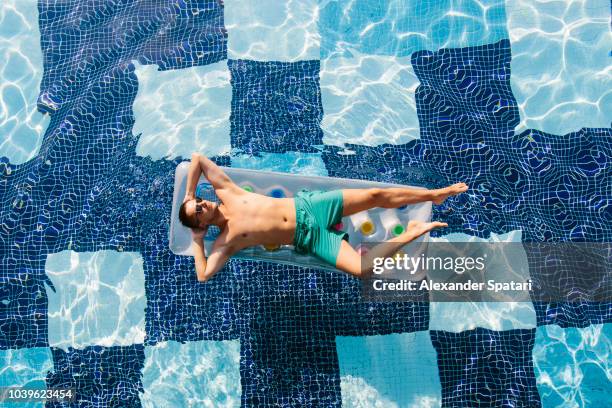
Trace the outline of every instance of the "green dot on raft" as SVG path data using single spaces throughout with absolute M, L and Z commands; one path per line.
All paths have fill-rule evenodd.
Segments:
M 243 190 L 244 190 L 248 192 L 253 192 L 254 190 L 251 186 L 247 185 L 244 185 L 242 186 Z
M 396 237 L 404 232 L 404 228 L 403 226 L 398 224 L 399 225 L 394 226 L 392 230 L 393 233 Z

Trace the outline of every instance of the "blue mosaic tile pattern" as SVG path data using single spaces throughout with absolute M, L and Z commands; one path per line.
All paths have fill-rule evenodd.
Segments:
M 133 346 L 115 347 L 92 346 L 81 350 L 69 349 L 66 353 L 63 349 L 52 348 L 53 363 L 54 367 L 47 375 L 47 387 L 64 388 L 71 388 L 77 391 L 74 403 L 47 402 L 45 406 L 49 408 L 56 408 L 69 406 L 88 407 L 119 407 L 132 408 L 141 407 L 139 393 L 143 393 L 142 378 L 142 372 L 145 357 L 143 345 L 131 345 Z
M 160 70 L 174 69 L 214 63 L 227 57 L 227 33 L 224 27 L 222 1 L 207 0 L 160 2 L 121 0 L 104 0 L 96 2 L 39 0 L 39 22 L 44 69 L 38 106 L 41 111 L 54 112 L 81 92 L 91 80 L 113 69 L 127 64 L 135 59 L 144 64 L 157 64 Z
M 308 406 L 341 407 L 339 366 L 334 336 L 312 330 L 308 324 L 309 316 L 302 316 L 300 323 L 295 324 L 295 317 L 288 314 L 299 311 L 283 306 L 280 299 L 265 305 L 261 315 L 265 320 L 254 320 L 255 325 L 249 327 L 249 337 L 241 339 L 241 359 L 242 405 L 246 407 L 269 406 L 280 406 L 295 407 Z M 307 312 L 312 320 L 312 314 L 319 312 L 316 308 L 308 308 Z M 283 311 L 280 319 L 268 313 Z M 265 326 L 270 322 L 274 322 L 273 326 Z
M 513 330 L 500 332 L 480 328 L 458 333 L 442 331 L 431 331 L 431 339 L 438 356 L 438 363 L 442 388 L 442 407 L 541 407 L 541 401 L 537 390 L 532 358 L 532 354 L 535 338 L 535 329 L 527 330 Z
M 3 255 L 0 259 L 0 350 L 30 347 L 48 347 L 48 320 L 47 316 L 48 304 L 44 273 L 44 260 L 39 257 L 35 260 L 24 260 L 21 253 L 17 252 L 0 251 Z
M 319 81 L 320 62 L 316 60 L 293 62 L 263 62 L 244 60 L 229 60 L 228 64 L 231 74 L 232 96 L 230 123 L 231 145 L 245 153 L 264 152 L 282 153 L 288 151 L 315 152 L 313 145 L 322 145 L 323 133 L 319 125 L 323 114 Z

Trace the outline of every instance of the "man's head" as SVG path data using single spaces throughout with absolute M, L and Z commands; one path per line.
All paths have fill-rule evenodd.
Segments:
M 218 209 L 218 204 L 210 201 L 204 200 L 198 197 L 184 202 L 180 207 L 179 212 L 179 219 L 184 226 L 194 229 L 200 229 L 210 224 L 214 218 Z

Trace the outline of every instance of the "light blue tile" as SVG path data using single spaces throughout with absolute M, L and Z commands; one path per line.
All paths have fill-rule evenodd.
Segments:
M 150 156 L 154 161 L 163 158 L 190 157 L 192 152 L 196 151 L 211 156 L 226 154 L 230 149 L 230 110 L 232 91 L 230 83 L 230 74 L 225 60 L 217 63 L 178 70 L 158 71 L 155 65 L 135 65 L 139 83 L 138 91 L 134 104 L 134 134 L 142 133 L 136 148 L 137 156 Z
M 363 337 L 336 337 L 341 379 L 342 398 L 344 406 L 409 407 L 438 407 L 441 402 L 441 388 L 436 353 L 433 347 L 428 331 L 413 333 Z
M 152 347 L 145 348 L 145 365 L 143 371 L 143 382 L 144 394 L 140 397 L 144 407 L 186 407 L 190 406 L 215 407 L 236 407 L 240 405 L 241 389 L 239 364 L 240 356 L 240 348 L 239 341 L 225 341 L 221 342 L 205 341 L 182 343 L 164 342 Z
M 610 46 L 612 39 L 610 28 L 610 2 L 606 0 L 597 0 L 586 2 L 574 0 L 570 1 L 507 1 L 508 28 L 512 52 L 511 73 L 511 86 L 520 110 L 521 122 L 517 130 L 536 129 L 555 134 L 565 134 L 586 127 L 610 127 L 612 118 L 612 77 L 610 73 Z
M 302 175 L 315 176 L 327 176 L 327 170 L 320 154 L 316 153 L 287 152 L 285 153 L 261 153 L 257 156 L 245 155 L 237 155 L 232 157 L 231 161 L 232 167 L 259 170 L 282 172 Z
M 320 50 L 320 39 L 317 26 L 318 5 L 316 0 L 289 0 L 281 2 L 274 0 L 225 0 L 225 24 L 228 31 L 228 59 L 245 59 L 263 61 L 291 61 L 319 59 Z
M 49 345 L 65 349 L 69 347 L 82 348 L 92 345 L 114 346 L 119 345 L 123 346 L 143 343 L 145 332 L 145 310 L 146 304 L 142 255 L 135 253 L 121 253 L 113 251 L 83 252 L 63 251 L 48 256 L 45 266 L 46 271 L 57 291 L 47 290 L 49 302 L 48 312 L 49 320 Z
M 0 151 L 0 156 L 7 156 L 12 164 L 21 164 L 33 158 L 40 148 L 43 134 L 49 122 L 49 116 L 38 113 L 36 105 L 42 74 L 42 55 L 40 47 L 40 34 L 37 22 L 38 18 L 37 0 L 8 0 L 0 3 L 0 75 L 1 79 L 0 96 Z
M 321 38 L 321 59 L 336 56 L 352 56 L 355 51 L 366 54 L 401 56 L 409 56 L 412 52 L 425 49 L 430 50 L 445 48 L 465 47 L 493 43 L 507 37 L 505 12 L 503 0 L 463 0 L 425 1 L 403 0 L 387 1 L 379 0 L 329 1 L 322 7 L 319 22 Z
M 612 381 L 609 365 L 610 355 L 612 348 L 612 324 L 596 325 L 585 328 L 562 328 L 553 325 L 539 327 L 536 332 L 536 337 L 533 353 L 533 357 L 538 389 L 544 407 L 600 407 L 607 406 L 610 400 L 610 381 Z
M 53 368 L 53 363 L 50 348 L 35 348 L 11 350 L 0 350 L 0 387 L 19 387 L 37 389 L 45 389 L 46 385 L 45 380 L 47 372 Z M 19 402 L 21 403 L 8 404 L 5 406 L 11 406 L 23 408 L 44 407 L 44 402 Z

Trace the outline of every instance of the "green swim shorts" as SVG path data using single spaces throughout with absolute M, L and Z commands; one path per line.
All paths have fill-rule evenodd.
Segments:
M 294 197 L 296 212 L 296 226 L 294 238 L 294 245 L 296 253 L 312 255 L 335 267 L 336 259 L 340 249 L 341 240 L 348 240 L 348 233 L 336 230 L 332 227 L 341 221 L 343 209 L 343 201 L 341 189 L 326 192 L 302 190 Z

